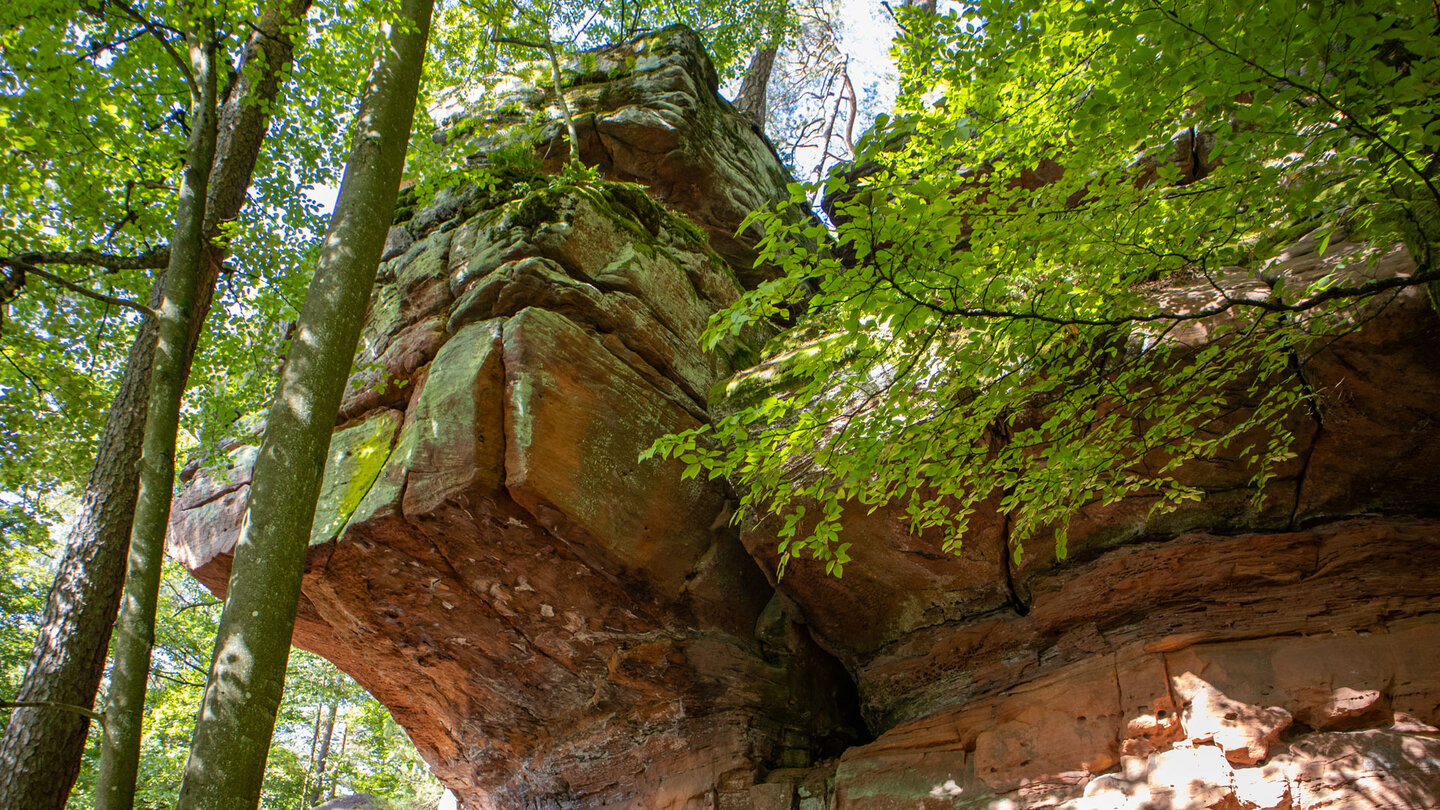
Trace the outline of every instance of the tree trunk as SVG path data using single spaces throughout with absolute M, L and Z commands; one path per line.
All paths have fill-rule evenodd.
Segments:
M 302 783 L 301 790 L 298 798 L 303 799 L 309 795 L 309 790 L 313 773 L 325 706 L 322 700 L 317 706 L 308 763 L 306 773 Z
M 155 324 L 143 321 L 125 362 L 117 392 L 97 447 L 96 458 L 51 589 L 17 700 L 93 707 L 119 599 L 136 500 L 151 364 L 156 339 Z M 207 237 L 217 234 L 219 224 L 235 216 L 242 206 L 268 122 L 268 114 L 292 55 L 291 28 L 309 9 L 310 0 L 282 0 L 264 10 L 246 46 L 238 78 L 221 113 L 220 156 L 208 184 L 205 230 Z M 90 719 L 73 711 L 26 708 L 12 712 L 0 748 L 0 807 L 33 810 L 62 810 L 79 771 Z M 197 292 L 186 369 L 212 298 L 219 265 L 213 257 L 207 261 Z M 163 280 L 157 282 L 149 304 L 158 307 Z M 258 76 L 251 86 L 245 77 L 250 71 Z
M 91 708 L 103 667 L 124 569 L 124 555 L 133 509 L 145 403 L 148 398 L 150 361 L 154 346 L 154 326 L 143 322 L 129 354 L 119 390 L 111 408 L 67 550 L 56 574 L 17 700 L 21 702 L 51 702 Z M 89 719 L 75 712 L 45 708 L 21 708 L 12 712 L 0 750 L 0 807 L 62 810 L 79 771 Z
M 165 275 L 166 291 L 159 312 L 157 351 L 153 358 L 150 396 L 144 434 L 139 491 L 131 539 L 102 739 L 102 749 L 95 798 L 97 810 L 129 810 L 133 805 L 138 771 L 145 698 L 154 633 L 159 586 L 175 471 L 175 445 L 190 353 L 190 338 L 196 291 L 207 253 L 203 229 L 208 179 L 216 153 L 216 115 L 215 36 L 213 30 L 203 30 L 189 35 L 193 80 L 200 93 L 192 102 L 192 128 L 185 170 L 178 197 L 175 227 L 170 243 L 170 260 Z M 202 29 L 214 29 L 212 23 L 201 23 Z
M 325 720 L 319 736 L 319 742 L 318 751 L 315 757 L 315 779 L 306 798 L 306 807 L 318 804 L 323 790 L 325 770 L 336 719 L 338 707 L 338 702 L 333 699 L 326 709 Z
M 339 760 L 343 762 L 348 740 L 348 733 L 349 727 L 347 722 L 342 731 L 342 737 L 338 756 Z M 334 799 L 337 791 L 338 781 L 338 774 L 331 778 L 326 797 L 327 802 Z
M 749 119 L 763 132 L 768 112 L 766 105 L 768 87 L 778 49 L 778 43 L 773 42 L 757 49 L 753 55 L 746 70 L 735 106 L 740 113 Z
M 361 108 L 356 136 L 322 250 L 268 418 L 253 474 L 244 526 L 237 546 L 204 699 L 199 714 L 180 792 L 180 810 L 252 810 L 258 803 L 270 741 L 280 701 L 312 521 L 334 422 L 352 361 L 398 192 L 421 76 L 433 0 L 404 0 L 386 49 L 370 82 L 371 91 Z

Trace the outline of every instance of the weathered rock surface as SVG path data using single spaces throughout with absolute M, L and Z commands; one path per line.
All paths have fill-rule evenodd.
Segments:
M 790 180 L 769 142 L 755 132 L 752 124 L 718 96 L 718 76 L 696 37 L 686 29 L 675 27 L 634 42 L 591 53 L 564 67 L 568 101 L 574 113 L 581 158 L 608 176 L 645 185 L 656 198 L 687 214 L 706 231 L 714 248 L 748 283 L 756 255 L 753 231 L 736 236 L 739 224 L 753 211 L 787 199 L 786 185 Z M 539 153 L 551 171 L 558 170 L 569 156 L 567 136 L 551 93 L 538 89 L 549 85 L 548 65 L 539 66 L 526 77 L 535 84 L 516 83 L 501 88 L 496 98 L 464 127 L 452 130 L 451 143 L 470 153 L 472 161 L 485 161 L 486 155 L 521 138 L 544 142 Z
M 332 659 L 389 706 L 443 781 L 471 807 L 703 806 L 719 784 L 750 784 L 775 768 L 808 766 L 862 735 L 848 675 L 770 604 L 774 593 L 728 523 L 728 501 L 721 486 L 681 477 L 682 464 L 638 459 L 656 437 L 706 420 L 707 390 L 739 368 L 728 358 L 755 356 L 759 339 L 703 353 L 698 340 L 709 316 L 742 292 L 730 265 L 711 250 L 705 230 L 660 207 L 638 187 L 608 183 L 569 187 L 538 174 L 501 194 L 447 192 L 395 228 L 363 338 L 358 372 L 342 407 L 319 505 L 295 642 Z M 778 169 L 767 145 L 713 95 L 713 73 L 688 32 L 675 29 L 619 53 L 632 67 L 616 87 L 644 103 L 588 113 L 588 131 L 629 138 L 603 169 L 623 177 L 661 165 L 648 178 L 708 227 L 729 235 Z M 254 454 L 253 435 L 192 476 L 175 510 L 170 549 L 204 582 L 221 592 L 240 527 Z M 701 113 L 724 147 L 724 163 L 692 150 Z
M 1020 567 L 1008 564 L 1006 521 L 980 514 L 958 557 L 941 553 L 938 538 L 910 535 L 895 511 L 845 515 L 853 559 L 842 581 L 799 559 L 774 583 L 774 535 L 764 524 L 732 529 L 726 489 L 681 476 L 682 465 L 637 459 L 656 436 L 708 420 L 711 388 L 758 357 L 760 333 L 705 353 L 697 341 L 707 319 L 752 283 L 753 235 L 733 235 L 747 212 L 784 197 L 784 175 L 767 144 L 714 93 L 714 72 L 690 33 L 675 28 L 569 66 L 584 158 L 608 176 L 643 183 L 668 211 L 631 185 L 574 185 L 511 172 L 501 188 L 445 191 L 392 228 L 359 359 L 333 441 L 294 641 L 333 660 L 388 705 L 440 777 L 471 808 L 1030 808 L 1423 808 L 1440 806 L 1440 370 L 1440 319 L 1419 291 L 1399 292 L 1356 313 L 1356 330 L 1300 358 L 1319 405 L 1293 421 L 1299 453 L 1274 477 L 1257 509 L 1244 464 L 1224 459 L 1182 470 L 1207 496 L 1177 512 L 1155 515 L 1142 497 L 1084 511 L 1072 524 L 1067 564 L 1032 551 Z M 215 590 L 223 590 L 244 509 L 255 432 L 191 472 L 173 513 L 170 551 Z M 546 91 L 518 86 L 445 132 L 450 147 L 497 171 L 495 155 L 531 149 L 553 170 L 568 152 Z M 1226 277 L 1233 293 L 1258 294 L 1315 279 L 1369 249 L 1337 240 L 1321 257 L 1310 239 L 1263 268 Z M 1397 249 L 1346 272 L 1409 273 L 1409 257 Z M 1214 289 L 1178 283 L 1158 292 L 1179 305 L 1203 305 Z M 1216 324 L 1200 322 L 1177 339 L 1202 343 Z
M 381 806 L 370 793 L 361 793 L 336 798 L 314 808 L 311 810 L 381 810 Z
M 1440 648 L 1440 504 L 1440 396 L 1440 321 L 1420 288 L 1373 301 L 1352 315 L 1357 328 L 1302 355 L 1303 378 L 1319 393 L 1316 410 L 1292 420 L 1298 454 L 1268 483 L 1263 504 L 1256 509 L 1245 465 L 1235 458 L 1184 467 L 1179 474 L 1208 494 L 1196 504 L 1157 516 L 1142 497 L 1085 511 L 1070 524 L 1070 561 L 1061 565 L 1033 551 L 1019 567 L 1006 565 L 1007 523 L 997 515 L 978 515 L 958 557 L 937 554 L 939 541 L 906 534 L 899 511 L 847 514 L 840 541 L 853 543 L 844 581 L 833 580 L 811 561 L 793 559 L 779 588 L 816 636 L 856 677 L 864 715 L 878 740 L 845 753 L 833 778 L 835 807 L 1067 806 L 1089 807 L 1428 807 L 1440 786 L 1440 763 L 1431 726 L 1440 721 L 1440 682 L 1433 650 Z M 1332 246 L 1322 259 L 1307 239 L 1253 275 L 1229 275 L 1229 295 L 1269 295 L 1272 288 L 1307 284 L 1331 272 L 1383 277 L 1414 271 L 1403 248 L 1377 252 L 1351 242 Z M 1212 288 L 1177 286 L 1156 291 L 1174 306 L 1204 306 L 1217 294 Z M 742 540 L 758 559 L 774 561 L 773 526 L 748 526 Z M 1175 338 L 1192 344 L 1208 340 L 1214 324 L 1203 322 Z M 1337 764 L 1322 764 L 1320 750 L 1333 751 Z

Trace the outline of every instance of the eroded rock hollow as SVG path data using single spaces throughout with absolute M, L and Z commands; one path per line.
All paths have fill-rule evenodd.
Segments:
M 1065 565 L 1038 554 L 1009 567 L 1003 518 L 979 520 L 958 556 L 940 554 L 938 539 L 908 535 L 898 512 L 848 515 L 844 530 L 855 558 L 841 581 L 800 560 L 774 582 L 774 535 L 764 523 L 733 529 L 725 490 L 682 476 L 683 464 L 637 460 L 656 437 L 709 420 L 712 387 L 755 361 L 767 335 L 759 332 L 702 352 L 698 338 L 707 320 L 755 281 L 753 236 L 735 232 L 748 212 L 785 199 L 785 174 L 768 143 L 717 94 L 714 71 L 693 35 L 679 27 L 581 59 L 567 71 L 585 161 L 616 182 L 571 184 L 554 175 L 568 149 L 547 91 L 521 85 L 445 130 L 450 150 L 476 170 L 470 179 L 405 212 L 391 233 L 351 389 L 342 408 L 313 535 L 294 643 L 331 659 L 389 707 L 441 779 L 470 808 L 1031 808 L 1440 807 L 1440 321 L 1420 290 L 1375 302 L 1362 327 L 1315 356 L 1303 369 L 1321 404 L 1294 424 L 1301 450 L 1256 509 L 1243 465 L 1221 461 L 1184 470 L 1208 497 L 1161 517 L 1136 499 L 1077 516 Z M 245 502 L 255 436 L 239 436 L 223 459 L 192 469 L 173 513 L 170 552 L 222 593 Z M 1305 241 L 1238 285 L 1300 282 L 1369 247 L 1333 244 L 1322 260 Z M 1385 251 L 1371 272 L 1404 274 L 1413 266 L 1401 249 Z

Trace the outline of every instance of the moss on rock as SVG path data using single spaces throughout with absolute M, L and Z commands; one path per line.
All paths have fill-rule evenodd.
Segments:
M 309 543 L 313 546 L 331 541 L 349 521 L 351 516 L 369 491 L 389 458 L 394 438 L 401 420 L 399 411 L 384 410 L 349 428 L 336 432 L 332 437 Z

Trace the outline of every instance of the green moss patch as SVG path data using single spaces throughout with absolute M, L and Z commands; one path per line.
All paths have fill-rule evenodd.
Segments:
M 399 411 L 385 410 L 358 424 L 335 433 L 330 446 L 310 540 L 312 546 L 332 541 L 347 523 L 376 480 L 389 458 L 396 431 L 401 421 Z

